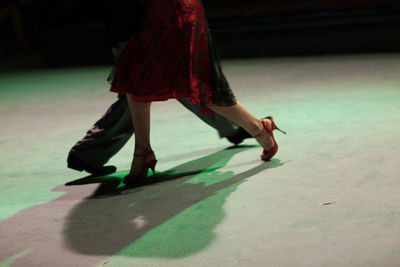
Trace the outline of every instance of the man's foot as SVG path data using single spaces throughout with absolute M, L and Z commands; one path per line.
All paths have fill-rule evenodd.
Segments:
M 226 137 L 229 141 L 235 145 L 237 145 L 244 141 L 243 140 L 247 138 L 251 138 L 250 134 L 242 128 L 239 128 L 236 133 L 236 134 L 229 136 Z
M 97 176 L 110 174 L 115 172 L 117 168 L 114 166 L 104 166 L 98 167 L 91 164 L 80 159 L 71 153 L 68 156 L 67 162 L 68 164 L 68 168 L 70 168 L 79 171 L 85 171 L 92 174 L 93 175 Z
M 240 127 L 239 128 L 235 134 L 230 136 L 225 137 L 229 140 L 229 141 L 235 145 L 237 145 L 244 141 L 243 140 L 248 138 L 252 138 L 252 137 L 247 131 Z M 267 117 L 266 117 L 262 119 L 267 119 Z

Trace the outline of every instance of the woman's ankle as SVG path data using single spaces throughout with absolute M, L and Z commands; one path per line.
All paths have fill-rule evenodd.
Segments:
M 134 154 L 137 155 L 143 155 L 150 152 L 151 150 L 152 152 L 152 150 L 151 146 L 147 145 L 149 146 L 139 146 L 135 145 Z
M 249 127 L 249 129 L 248 131 L 250 135 L 254 137 L 260 135 L 263 131 L 263 126 L 262 121 L 258 119 L 259 120 L 254 121 Z
M 273 141 L 272 137 L 264 127 L 264 124 L 267 129 L 269 129 L 271 128 L 271 124 L 269 120 L 265 120 L 261 119 L 259 121 L 261 125 L 261 128 L 258 135 L 254 136 L 257 142 L 265 149 L 270 149 L 272 146 L 273 148 Z

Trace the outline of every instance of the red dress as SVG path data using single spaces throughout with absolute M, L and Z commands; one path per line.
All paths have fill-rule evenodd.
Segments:
M 129 93 L 135 101 L 142 102 L 160 101 L 172 98 L 190 98 L 190 103 L 201 105 L 204 113 L 211 112 L 204 105 L 213 104 L 224 106 L 234 105 L 237 101 L 220 67 L 218 52 L 209 31 L 202 4 L 199 0 L 145 0 L 146 19 L 142 27 L 136 34 L 132 35 L 119 60 L 112 80 L 111 91 L 125 94 Z

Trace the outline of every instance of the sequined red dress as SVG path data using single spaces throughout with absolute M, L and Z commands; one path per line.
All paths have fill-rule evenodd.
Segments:
M 200 105 L 204 114 L 211 111 L 204 106 L 211 103 L 222 106 L 228 106 L 236 104 L 236 99 L 221 69 L 219 57 L 215 44 L 209 31 L 202 4 L 199 0 L 146 0 L 144 4 L 146 13 L 144 22 L 139 31 L 131 36 L 119 60 L 112 78 L 111 91 L 121 93 L 129 93 L 135 101 L 142 102 L 160 101 L 172 98 L 180 98 L 189 97 L 191 103 Z

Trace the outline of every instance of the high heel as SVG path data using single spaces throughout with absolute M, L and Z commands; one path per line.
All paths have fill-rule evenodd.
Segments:
M 147 177 L 148 171 L 150 168 L 152 171 L 154 176 L 155 174 L 155 166 L 157 162 L 157 160 L 155 157 L 154 153 L 151 149 L 150 151 L 144 154 L 134 154 L 134 157 L 140 157 L 142 158 L 142 162 L 141 171 L 137 174 L 133 175 L 131 173 L 124 177 L 124 183 L 127 184 L 132 184 L 137 183 L 142 181 Z M 147 160 L 150 156 L 155 158 L 149 161 Z
M 273 134 L 273 130 L 278 130 L 285 134 L 286 134 L 286 132 L 278 128 L 275 123 L 272 117 L 270 116 L 265 118 L 271 121 L 271 129 L 268 128 L 264 121 L 265 120 L 261 120 L 263 127 L 263 128 L 260 133 L 255 136 L 252 137 L 256 138 L 259 137 L 264 131 L 266 132 L 272 137 L 274 145 L 271 149 L 267 150 L 264 149 L 262 154 L 260 156 L 262 160 L 267 161 L 271 159 L 277 152 L 278 148 L 278 146 L 276 142 Z

